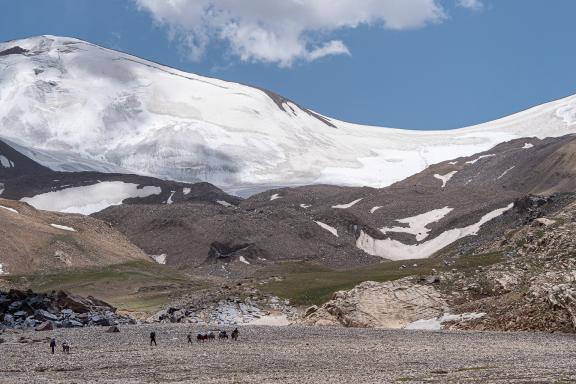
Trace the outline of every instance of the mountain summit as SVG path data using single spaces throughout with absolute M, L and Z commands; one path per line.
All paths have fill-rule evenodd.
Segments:
M 40 36 L 0 44 L 0 137 L 26 156 L 53 170 L 135 173 L 188 182 L 209 181 L 236 193 L 247 187 L 256 190 L 270 186 L 321 183 L 383 187 L 421 171 L 431 164 L 484 151 L 500 143 L 523 137 L 543 137 L 559 136 L 576 132 L 576 95 L 547 104 L 498 120 L 471 127 L 448 131 L 414 131 L 356 125 L 325 117 L 267 90 L 191 74 L 72 38 Z

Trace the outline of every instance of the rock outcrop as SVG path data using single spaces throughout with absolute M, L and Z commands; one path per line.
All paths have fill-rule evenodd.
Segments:
M 417 320 L 433 318 L 445 312 L 448 308 L 446 301 L 434 286 L 417 284 L 407 278 L 400 280 L 380 283 L 369 281 L 360 284 L 351 290 L 336 292 L 330 301 L 318 308 L 310 307 L 300 323 L 308 325 L 340 325 L 348 327 L 367 327 L 402 328 L 408 324 Z

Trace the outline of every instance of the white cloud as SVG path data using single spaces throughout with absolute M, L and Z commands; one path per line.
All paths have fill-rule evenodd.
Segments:
M 438 0 L 165 0 L 134 0 L 140 9 L 149 11 L 156 22 L 168 28 L 170 38 L 183 42 L 187 54 L 193 59 L 200 59 L 210 43 L 217 41 L 224 42 L 233 54 L 242 60 L 275 63 L 281 66 L 289 66 L 296 60 L 314 61 L 325 56 L 351 54 L 343 41 L 330 39 L 330 34 L 343 29 L 366 25 L 395 30 L 413 29 L 441 22 L 447 17 Z M 478 0 L 459 0 L 461 4 L 472 3 Z
M 458 0 L 458 4 L 462 7 L 474 10 L 479 10 L 483 8 L 483 4 L 481 0 Z

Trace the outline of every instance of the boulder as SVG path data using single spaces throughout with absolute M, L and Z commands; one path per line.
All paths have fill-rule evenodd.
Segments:
M 45 321 L 37 326 L 35 329 L 37 331 L 49 331 L 54 329 L 54 324 L 50 321 Z
M 109 333 L 119 333 L 120 331 L 118 327 L 116 326 L 112 326 L 110 327 L 104 332 Z

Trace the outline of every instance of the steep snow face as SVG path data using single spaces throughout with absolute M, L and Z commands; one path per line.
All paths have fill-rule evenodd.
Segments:
M 576 132 L 575 115 L 576 97 L 571 97 L 534 108 L 510 117 L 468 128 L 441 132 L 388 129 L 350 124 L 321 116 L 277 95 L 256 88 L 186 73 L 75 39 L 50 36 L 0 43 L 0 52 L 17 46 L 27 51 L 0 55 L 0 136 L 15 144 L 18 150 L 42 164 L 56 170 L 96 170 L 106 172 L 130 172 L 190 182 L 205 180 L 230 190 L 273 185 L 280 186 L 319 183 L 384 187 L 422 170 L 430 164 L 485 151 L 499 143 L 521 137 L 539 137 L 556 136 Z
M 70 213 L 77 213 L 88 215 L 102 210 L 110 206 L 119 205 L 127 198 L 144 197 L 161 193 L 161 188 L 150 186 L 140 187 L 136 184 L 117 181 L 113 182 L 104 182 L 88 186 L 74 187 L 52 192 L 42 194 L 29 198 L 24 198 L 20 200 L 27 203 L 38 209 Z

